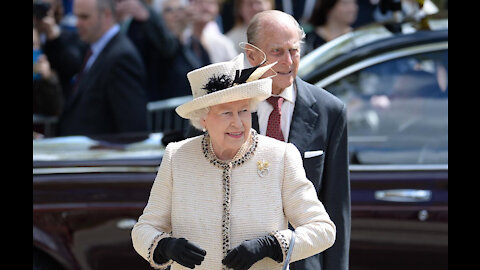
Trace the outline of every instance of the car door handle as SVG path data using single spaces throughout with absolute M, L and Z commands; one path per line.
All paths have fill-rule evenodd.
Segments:
M 117 228 L 124 230 L 129 230 L 133 228 L 137 221 L 135 219 L 127 218 L 125 219 L 123 219 L 117 222 Z
M 375 198 L 376 200 L 396 202 L 423 202 L 430 201 L 433 193 L 429 190 L 405 189 L 394 189 L 392 190 L 381 190 L 375 192 Z

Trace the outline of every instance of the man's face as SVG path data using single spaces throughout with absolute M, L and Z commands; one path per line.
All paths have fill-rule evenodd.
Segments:
M 99 13 L 96 0 L 74 0 L 74 13 L 77 18 L 77 25 L 76 25 L 78 33 L 81 39 L 87 43 L 91 44 L 98 40 L 101 36 L 103 32 L 102 25 L 102 21 L 103 16 Z
M 278 94 L 292 84 L 297 74 L 300 60 L 300 40 L 296 26 L 284 22 L 274 21 L 264 22 L 261 32 L 257 36 L 257 44 L 253 44 L 266 53 L 267 63 L 279 62 L 272 69 L 277 73 L 275 77 L 272 78 L 272 94 Z M 264 57 L 262 53 L 255 50 L 247 52 L 250 63 L 254 66 L 259 64 L 263 61 Z M 267 71 L 262 77 L 267 77 L 275 74 L 271 71 Z

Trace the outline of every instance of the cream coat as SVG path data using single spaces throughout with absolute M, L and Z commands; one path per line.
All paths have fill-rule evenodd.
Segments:
M 299 152 L 293 144 L 289 144 L 257 134 L 258 143 L 253 155 L 244 163 L 232 169 L 230 184 L 231 193 L 229 238 L 230 248 L 234 248 L 243 241 L 266 235 L 274 232 L 282 247 L 284 259 L 292 233 L 288 228 L 289 221 L 295 229 L 296 237 L 291 262 L 302 259 L 323 251 L 334 244 L 336 229 L 323 205 L 318 199 L 312 183 L 306 178 Z M 223 250 L 222 223 L 224 197 L 223 192 L 223 170 L 213 165 L 204 155 L 202 148 L 202 135 L 176 143 L 170 143 L 166 149 L 146 207 L 132 231 L 134 249 L 156 269 L 163 269 L 173 261 L 160 265 L 156 264 L 151 257 L 158 242 L 165 237 L 183 237 L 206 250 L 207 254 L 202 264 L 194 269 L 217 270 L 222 269 Z M 275 262 L 268 257 L 252 265 L 251 269 L 282 269 L 282 263 Z M 268 172 L 262 178 L 259 174 L 258 161 L 268 162 Z M 173 263 L 171 270 L 188 269 L 176 263 Z

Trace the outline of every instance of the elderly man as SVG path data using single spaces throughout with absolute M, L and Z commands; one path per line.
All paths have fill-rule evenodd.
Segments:
M 260 104 L 257 112 L 252 119 L 252 127 L 258 130 L 260 134 L 269 136 L 294 144 L 299 150 L 302 156 L 307 178 L 313 182 L 319 199 L 324 205 L 332 220 L 337 225 L 337 232 L 335 244 L 324 252 L 300 261 L 291 264 L 291 269 L 326 270 L 348 270 L 348 258 L 350 234 L 350 187 L 348 163 L 347 131 L 346 120 L 346 107 L 339 99 L 322 89 L 307 83 L 297 76 L 300 57 L 301 42 L 305 35 L 298 23 L 292 16 L 277 10 L 267 10 L 259 13 L 253 17 L 247 30 L 248 45 L 246 47 L 247 58 L 251 65 L 255 66 L 263 63 L 265 59 L 268 64 L 278 62 L 265 76 L 272 76 L 272 97 Z
M 120 28 L 117 24 L 114 16 L 115 0 L 75 0 L 74 5 L 74 13 L 77 18 L 77 28 L 79 36 L 82 40 L 90 45 L 82 67 L 76 77 L 75 82 L 60 119 L 59 128 L 59 135 L 86 135 L 109 134 L 146 131 L 146 116 L 145 69 L 139 54 L 129 39 L 119 32 Z

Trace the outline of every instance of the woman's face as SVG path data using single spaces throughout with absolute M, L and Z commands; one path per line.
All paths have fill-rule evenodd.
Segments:
M 207 23 L 211 21 L 215 20 L 219 13 L 219 4 L 218 0 L 191 0 L 188 9 L 189 14 L 192 18 L 194 22 L 203 23 Z
M 350 25 L 354 23 L 357 17 L 358 13 L 358 8 L 357 1 L 355 0 L 339 0 L 330 11 L 328 16 L 332 19 L 337 22 L 341 22 L 346 25 Z
M 182 32 L 187 26 L 188 23 L 187 18 L 185 11 L 185 7 L 182 4 L 180 0 L 165 0 L 163 3 L 163 17 L 168 27 L 175 35 L 180 36 Z
M 202 121 L 203 125 L 209 133 L 215 154 L 219 158 L 223 160 L 232 159 L 239 149 L 248 138 L 251 126 L 251 121 L 250 100 L 246 99 L 212 106 L 206 116 Z

